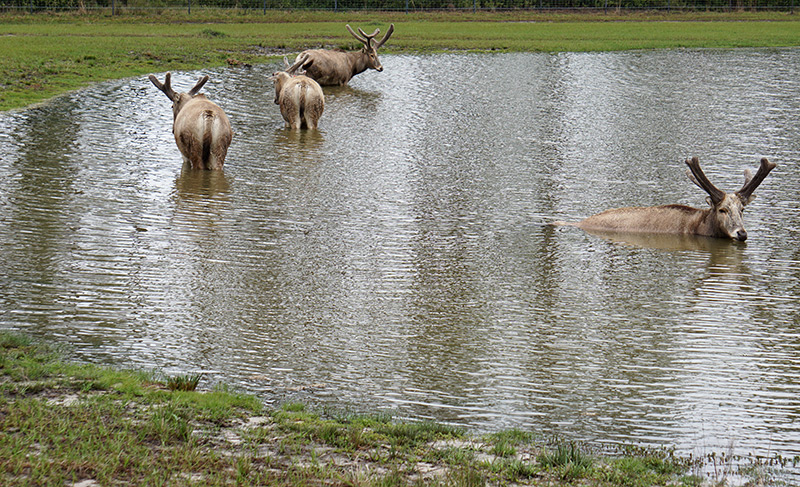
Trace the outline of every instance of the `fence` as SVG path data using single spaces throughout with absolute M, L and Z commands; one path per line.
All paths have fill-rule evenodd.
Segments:
M 652 10 L 676 11 L 685 10 L 710 11 L 769 10 L 793 12 L 795 0 L 0 0 L 0 11 L 28 11 L 32 13 L 39 11 L 78 10 L 109 10 L 113 13 L 135 10 L 162 10 L 166 9 L 183 10 L 218 8 L 248 11 L 287 10 L 318 10 L 341 11 L 363 10 L 400 11 L 460 10 L 464 11 L 505 10 Z

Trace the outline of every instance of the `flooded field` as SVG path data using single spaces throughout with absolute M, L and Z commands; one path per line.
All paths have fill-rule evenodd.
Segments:
M 204 91 L 228 112 L 235 134 L 223 172 L 185 172 L 171 133 L 172 114 L 167 99 L 144 77 L 104 83 L 27 110 L 0 115 L 0 326 L 69 344 L 80 358 L 101 364 L 161 370 L 169 374 L 205 372 L 204 385 L 220 382 L 236 385 L 273 403 L 294 400 L 360 412 L 382 410 L 402 418 L 438 420 L 486 431 L 515 427 L 591 442 L 676 446 L 679 451 L 703 455 L 711 451 L 800 456 L 800 52 L 796 50 L 703 50 L 572 54 L 460 54 L 382 57 L 385 71 L 359 74 L 347 88 L 328 88 L 319 132 L 286 131 L 267 78 L 277 65 L 173 74 L 173 87 L 186 90 L 205 72 L 212 76 Z M 549 224 L 557 220 L 574 221 L 607 208 L 680 203 L 704 208 L 706 195 L 686 178 L 683 160 L 696 155 L 711 181 L 728 192 L 741 188 L 744 171 L 765 156 L 778 164 L 745 212 L 747 243 L 691 238 L 620 240 Z

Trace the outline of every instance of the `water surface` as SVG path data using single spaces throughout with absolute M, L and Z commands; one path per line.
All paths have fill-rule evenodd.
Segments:
M 236 132 L 223 173 L 184 171 L 172 135 L 170 102 L 144 77 L 104 83 L 27 110 L 0 115 L 0 325 L 71 345 L 79 358 L 101 364 L 162 370 L 170 374 L 206 371 L 205 386 L 220 382 L 237 385 L 273 403 L 298 399 L 318 405 L 362 411 L 384 410 L 403 418 L 439 420 L 484 431 L 515 427 L 592 442 L 677 446 L 680 451 L 800 455 L 800 216 L 797 197 L 800 187 L 800 51 L 790 50 L 658 51 L 587 54 L 458 54 L 381 57 L 386 70 L 361 74 L 347 87 L 326 89 L 326 109 L 317 133 L 285 130 L 267 77 L 278 65 L 206 71 L 212 77 L 204 91 L 227 110 Z M 686 179 L 683 159 L 697 155 L 710 179 L 728 192 L 741 188 L 744 169 L 766 156 L 778 164 L 744 214 L 750 239 L 745 243 L 690 238 L 621 240 L 548 223 L 578 219 L 611 207 L 680 203 L 703 207 L 706 196 Z M 173 73 L 173 87 L 188 90 L 202 73 Z

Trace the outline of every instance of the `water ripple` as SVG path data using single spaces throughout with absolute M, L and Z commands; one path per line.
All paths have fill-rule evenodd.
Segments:
M 586 440 L 727 450 L 797 455 L 800 340 L 797 317 L 800 275 L 798 247 L 800 172 L 793 163 L 800 155 L 797 51 L 788 49 L 539 54 L 383 56 L 386 71 L 360 74 L 346 87 L 326 89 L 327 105 L 317 133 L 285 130 L 268 77 L 279 65 L 211 70 L 205 92 L 229 113 L 235 133 L 224 173 L 185 171 L 171 132 L 170 102 L 144 77 L 105 83 L 34 108 L 0 116 L 0 265 L 0 325 L 71 343 L 81 357 L 98 362 L 173 371 L 208 370 L 211 380 L 237 384 L 274 402 L 294 398 L 362 410 L 383 409 L 408 418 L 427 418 L 484 429 L 522 427 Z M 610 207 L 672 203 L 703 205 L 704 195 L 684 178 L 683 158 L 698 154 L 711 180 L 732 191 L 742 186 L 742 170 L 766 155 L 778 163 L 745 216 L 751 239 L 745 244 L 681 238 L 618 240 L 546 223 L 576 219 Z M 187 90 L 204 72 L 173 73 L 173 86 Z

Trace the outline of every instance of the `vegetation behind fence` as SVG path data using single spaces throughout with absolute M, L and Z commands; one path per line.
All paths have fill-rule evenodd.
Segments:
M 793 12 L 796 0 L 0 0 L 0 11 L 28 11 L 32 13 L 40 11 L 81 10 L 109 10 L 114 13 L 137 10 L 160 10 L 169 9 L 191 11 L 195 9 L 222 8 L 257 12 L 271 10 L 319 10 L 342 11 L 365 10 L 397 11 L 453 10 L 460 11 L 531 10 L 593 10 L 606 11 L 613 10 L 714 11 L 769 10 Z

